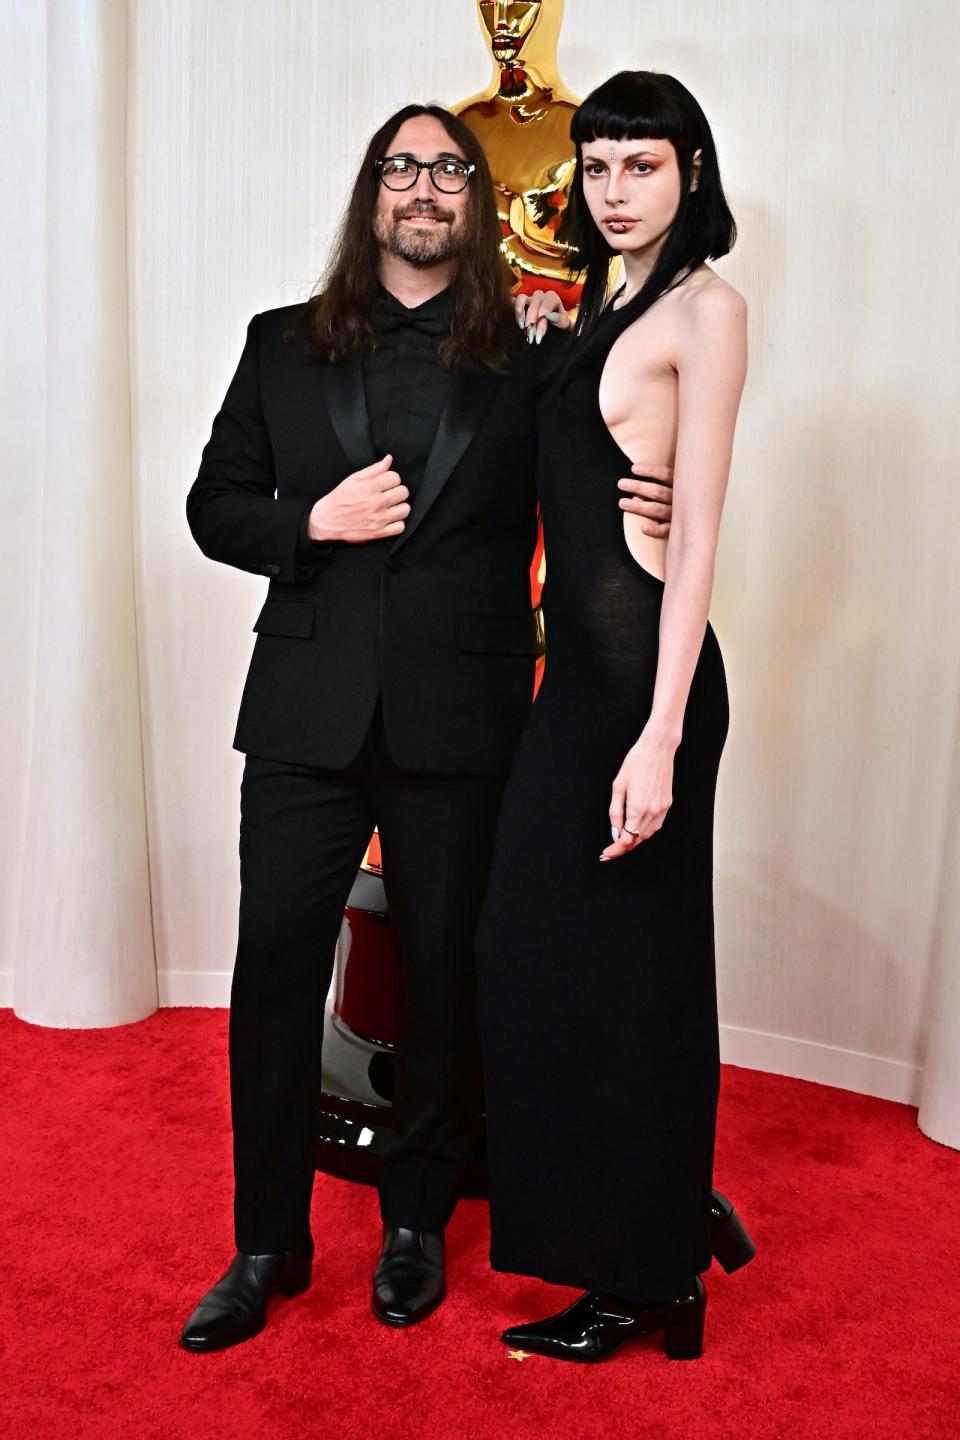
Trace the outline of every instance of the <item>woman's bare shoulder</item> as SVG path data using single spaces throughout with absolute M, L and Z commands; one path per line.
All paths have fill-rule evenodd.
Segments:
M 678 298 L 678 307 L 694 325 L 725 325 L 742 319 L 747 313 L 747 301 L 741 293 L 707 264 L 702 264 L 693 273 L 674 293 Z
M 746 300 L 735 287 L 704 265 L 689 278 L 691 288 L 678 310 L 674 341 L 674 365 L 679 373 L 698 374 L 705 378 L 720 376 L 725 382 L 742 384 L 746 371 L 748 339 L 747 310 Z

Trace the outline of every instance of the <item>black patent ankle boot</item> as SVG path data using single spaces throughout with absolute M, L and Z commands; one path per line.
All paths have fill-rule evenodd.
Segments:
M 503 1333 L 502 1340 L 511 1348 L 548 1357 L 583 1363 L 596 1363 L 607 1358 L 631 1340 L 656 1330 L 663 1330 L 663 1347 L 670 1359 L 696 1359 L 702 1354 L 706 1299 L 706 1291 L 701 1277 L 696 1274 L 688 1288 L 674 1299 L 647 1304 L 628 1302 L 597 1292 L 587 1292 L 565 1310 L 545 1320 L 511 1327 Z

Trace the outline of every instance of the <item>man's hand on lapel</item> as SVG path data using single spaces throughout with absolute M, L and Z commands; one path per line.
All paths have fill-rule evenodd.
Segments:
M 310 512 L 309 538 L 317 542 L 332 541 L 359 544 L 400 535 L 410 512 L 409 491 L 402 483 L 398 474 L 391 469 L 393 456 L 388 454 L 383 459 L 348 476 L 332 490 L 317 501 Z

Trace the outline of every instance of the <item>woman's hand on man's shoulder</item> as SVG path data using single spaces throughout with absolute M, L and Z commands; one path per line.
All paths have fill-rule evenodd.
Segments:
M 515 314 L 519 327 L 524 331 L 529 344 L 540 344 L 549 325 L 559 330 L 571 329 L 573 323 L 558 294 L 551 290 L 538 290 L 528 294 L 520 294 L 514 297 Z

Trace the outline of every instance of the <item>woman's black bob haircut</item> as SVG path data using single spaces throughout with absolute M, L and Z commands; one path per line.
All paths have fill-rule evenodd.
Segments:
M 607 299 L 610 261 L 617 254 L 590 214 L 583 192 L 583 146 L 597 140 L 666 139 L 675 147 L 680 175 L 680 197 L 676 215 L 652 270 L 638 294 L 616 313 L 624 326 L 640 316 L 667 290 L 678 284 L 706 260 L 726 255 L 736 241 L 736 225 L 723 193 L 715 145 L 706 116 L 694 96 L 678 79 L 662 72 L 621 70 L 590 93 L 573 115 L 570 134 L 577 147 L 576 166 L 568 204 L 557 238 L 570 247 L 568 264 L 574 279 L 585 277 L 575 332 L 578 339 L 570 348 L 563 374 L 587 360 L 603 341 L 590 342 Z M 694 154 L 701 151 L 701 165 L 696 189 L 691 190 Z

